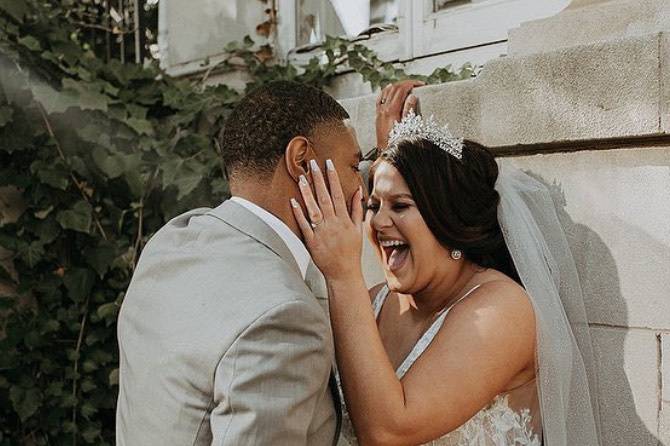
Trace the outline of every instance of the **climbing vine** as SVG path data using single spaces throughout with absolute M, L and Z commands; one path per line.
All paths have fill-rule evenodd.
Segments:
M 225 59 L 190 79 L 174 79 L 162 72 L 155 63 L 129 64 L 95 53 L 78 25 L 60 1 L 0 0 L 0 200 L 16 194 L 20 211 L 15 219 L 0 213 L 0 257 L 6 257 L 0 268 L 0 445 L 114 444 L 114 418 L 118 379 L 116 318 L 136 261 L 147 239 L 170 218 L 193 207 L 218 205 L 229 193 L 213 136 L 243 93 L 224 85 L 204 86 L 209 75 L 241 70 L 247 74 L 247 90 L 276 79 L 289 79 L 324 88 L 341 70 L 354 70 L 375 87 L 407 77 L 401 67 L 383 62 L 364 45 L 328 37 L 319 56 L 302 65 L 276 62 L 270 46 L 259 46 L 249 37 L 224 47 Z M 465 66 L 458 74 L 443 68 L 424 78 L 429 84 L 470 77 L 472 69 Z

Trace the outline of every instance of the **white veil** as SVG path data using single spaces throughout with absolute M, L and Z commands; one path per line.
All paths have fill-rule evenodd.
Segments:
M 589 329 L 579 280 L 573 258 L 549 192 L 543 184 L 518 169 L 501 165 L 496 188 L 501 197 L 497 215 L 504 237 L 520 278 L 533 304 L 537 325 L 537 379 L 543 430 L 543 445 L 548 446 L 600 446 L 598 406 L 596 395 L 597 387 Z

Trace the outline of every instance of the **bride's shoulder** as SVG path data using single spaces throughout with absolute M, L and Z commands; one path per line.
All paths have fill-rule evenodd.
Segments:
M 489 280 L 483 282 L 465 299 L 453 308 L 454 315 L 471 316 L 478 317 L 489 313 L 489 318 L 493 326 L 500 320 L 515 320 L 519 322 L 525 320 L 528 328 L 534 327 L 534 312 L 531 300 L 523 287 L 510 278 L 503 277 L 493 277 Z

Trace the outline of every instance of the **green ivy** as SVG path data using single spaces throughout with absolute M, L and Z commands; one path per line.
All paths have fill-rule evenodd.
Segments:
M 300 67 L 266 57 L 272 48 L 256 46 L 250 38 L 225 46 L 226 59 L 194 79 L 174 79 L 161 72 L 154 63 L 142 66 L 107 61 L 90 51 L 84 37 L 58 1 L 0 0 L 0 189 L 19 191 L 24 208 L 18 220 L 0 225 L 0 246 L 12 253 L 10 264 L 0 267 L 0 281 L 13 291 L 0 296 L 0 445 L 114 444 L 114 418 L 118 379 L 118 358 L 115 325 L 118 311 L 140 252 L 149 237 L 169 219 L 190 208 L 216 205 L 229 195 L 214 139 L 217 130 L 243 93 L 222 85 L 204 87 L 204 78 L 214 72 L 245 70 L 249 79 L 246 90 L 275 79 L 291 79 L 323 88 L 342 70 L 355 70 L 375 87 L 408 77 L 400 67 L 380 61 L 366 46 L 328 37 L 321 54 Z M 471 66 L 456 73 L 444 68 L 423 79 L 430 83 L 471 77 Z

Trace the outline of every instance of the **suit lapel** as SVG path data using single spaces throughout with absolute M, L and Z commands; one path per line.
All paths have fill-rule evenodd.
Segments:
M 264 221 L 248 210 L 234 201 L 227 200 L 216 208 L 207 213 L 211 215 L 250 237 L 265 246 L 289 264 L 301 277 L 301 271 L 294 257 L 286 245 L 273 229 L 267 225 Z M 329 319 L 328 295 L 324 277 L 311 260 L 306 273 L 305 282 L 319 302 Z M 341 399 L 335 376 L 337 370 L 334 354 L 331 359 L 332 369 L 329 381 L 329 386 L 336 409 L 337 420 L 336 433 L 333 444 L 337 443 L 341 426 Z
M 285 261 L 301 276 L 301 271 L 294 257 L 289 249 L 276 232 L 261 219 L 241 205 L 233 201 L 227 200 L 217 207 L 207 213 L 211 215 L 250 237 L 265 246 Z
M 330 320 L 328 294 L 324 276 L 311 259 L 306 272 L 305 282 L 320 303 L 329 321 Z M 336 378 L 337 370 L 337 365 L 334 353 L 331 359 L 332 364 L 329 382 L 329 386 L 336 409 L 337 419 L 336 432 L 334 444 L 336 444 L 340 434 L 342 419 L 342 412 L 341 408 L 342 402 L 338 383 Z

